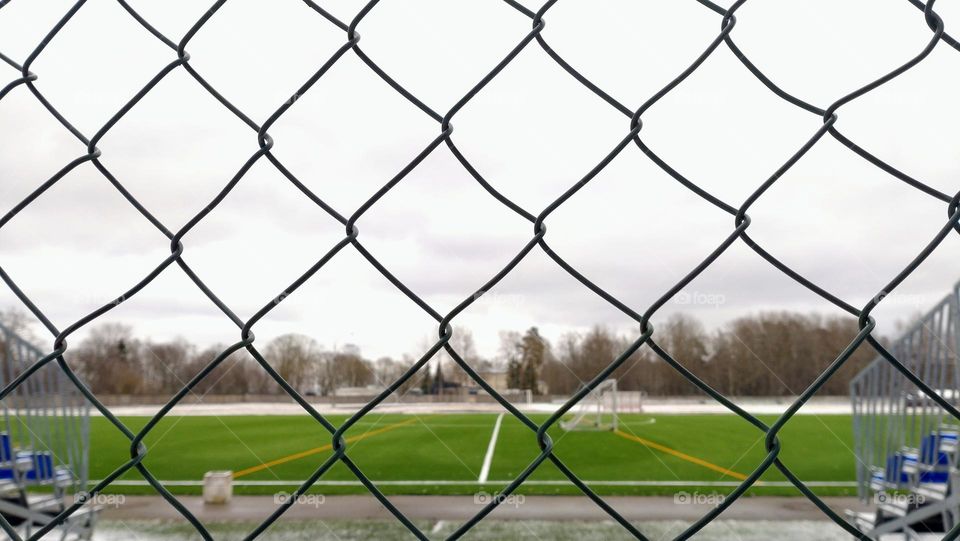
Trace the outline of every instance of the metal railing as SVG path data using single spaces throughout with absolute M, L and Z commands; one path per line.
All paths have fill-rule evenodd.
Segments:
M 5 395 L 1 404 L 3 421 L 0 427 L 0 460 L 3 470 L 10 478 L 3 478 L 5 495 L 8 499 L 13 491 L 13 500 L 1 502 L 0 517 L 26 518 L 31 512 L 27 491 L 38 486 L 48 486 L 60 509 L 66 506 L 68 498 L 87 490 L 89 477 L 90 404 L 70 381 L 65 373 L 52 363 L 35 371 L 30 378 Z M 33 367 L 44 356 L 43 352 L 4 325 L 0 324 L 0 381 L 4 386 L 19 374 Z M 35 526 L 27 519 L 24 524 L 28 533 Z
M 876 324 L 871 314 L 884 297 L 894 291 L 954 229 L 960 232 L 960 194 L 946 194 L 897 169 L 845 137 L 836 126 L 841 107 L 901 75 L 925 59 L 940 42 L 959 51 L 960 43 L 946 33 L 932 1 L 911 0 L 931 33 L 929 41 L 910 61 L 824 107 L 808 103 L 778 86 L 755 66 L 733 40 L 737 12 L 747 0 L 738 0 L 726 9 L 708 0 L 695 0 L 716 15 L 721 28 L 703 52 L 671 81 L 639 106 L 629 107 L 593 83 L 552 49 L 544 34 L 547 17 L 558 0 L 550 0 L 534 11 L 514 0 L 504 0 L 521 17 L 529 18 L 531 28 L 508 54 L 447 111 L 436 111 L 399 83 L 362 50 L 358 28 L 380 0 L 369 0 L 351 21 L 342 21 L 311 0 L 303 1 L 318 14 L 318 22 L 340 28 L 346 41 L 261 124 L 250 118 L 207 81 L 190 63 L 189 44 L 227 0 L 216 1 L 178 42 L 167 37 L 124 0 L 116 1 L 151 35 L 170 49 L 173 59 L 92 136 L 78 130 L 33 83 L 42 75 L 31 72 L 31 66 L 86 2 L 79 0 L 56 24 L 22 64 L 4 55 L 0 58 L 22 74 L 0 90 L 0 99 L 23 85 L 61 125 L 86 146 L 87 152 L 70 162 L 0 218 L 0 229 L 74 168 L 89 162 L 155 228 L 170 240 L 170 254 L 155 269 L 111 302 L 64 327 L 56 326 L 0 266 L 0 278 L 53 336 L 52 350 L 0 390 L 0 399 L 8 396 L 42 367 L 55 362 L 107 420 L 130 440 L 130 460 L 90 489 L 95 495 L 128 470 L 135 469 L 206 539 L 212 538 L 204 526 L 152 474 L 142 461 L 148 451 L 142 442 L 161 418 L 232 352 L 243 349 L 330 435 L 334 451 L 294 493 L 300 496 L 336 463 L 341 461 L 412 535 L 423 540 L 428 536 L 406 517 L 351 460 L 343 434 L 423 367 L 441 349 L 531 432 L 539 443 L 540 453 L 500 494 L 514 493 L 544 461 L 553 463 L 568 480 L 635 538 L 646 539 L 642 532 L 601 498 L 555 455 L 548 430 L 641 347 L 647 347 L 704 392 L 765 434 L 766 456 L 756 469 L 718 505 L 677 536 L 688 539 L 726 510 L 766 472 L 775 467 L 829 518 L 857 539 L 865 536 L 830 508 L 779 460 L 781 445 L 777 434 L 801 408 L 864 342 L 951 415 L 960 419 L 960 413 L 871 336 Z M 859 333 L 842 353 L 812 382 L 774 423 L 768 425 L 711 388 L 658 344 L 652 320 L 660 308 L 739 240 L 773 267 L 859 321 Z M 749 236 L 750 208 L 792 167 L 826 135 L 890 175 L 942 203 L 946 214 L 942 228 L 866 306 L 856 307 L 797 273 Z M 343 250 L 353 248 L 381 274 L 438 323 L 438 339 L 406 373 L 339 426 L 334 426 L 281 377 L 255 345 L 254 326 Z M 509 274 L 527 255 L 538 248 L 578 282 L 640 325 L 634 342 L 542 423 L 537 423 L 498 395 L 451 346 L 452 320 Z M 728 213 L 732 229 L 723 242 L 642 312 L 623 303 L 580 272 L 548 245 L 546 222 L 553 213 L 599 174 L 618 154 L 635 144 L 652 162 L 708 204 Z M 453 120 L 526 47 L 541 47 L 563 70 L 624 117 L 623 136 L 614 148 L 576 183 L 543 209 L 526 209 L 496 189 L 475 167 L 455 143 Z M 357 222 L 429 155 L 445 146 L 491 197 L 532 225 L 531 239 L 506 265 L 447 314 L 437 311 L 402 282 L 363 245 Z M 730 50 L 747 70 L 780 99 L 822 119 L 822 125 L 740 205 L 723 201 L 659 157 L 642 139 L 643 114 L 691 75 L 721 46 Z M 79 329 L 135 296 L 164 270 L 176 265 L 239 330 L 239 340 L 215 358 L 177 393 L 140 431 L 131 430 L 100 403 L 71 368 L 67 339 Z M 439 125 L 437 136 L 356 210 L 344 215 L 311 190 L 274 156 L 270 128 L 337 63 L 348 54 L 355 55 L 389 86 Z M 172 230 L 150 212 L 101 161 L 98 143 L 130 109 L 174 70 L 183 70 L 256 134 L 258 148 L 212 200 L 180 229 Z M 204 282 L 186 261 L 183 237 L 208 216 L 236 186 L 255 163 L 267 161 L 324 212 L 344 226 L 344 236 L 327 253 L 249 319 L 242 320 Z M 495 497 L 449 537 L 459 539 L 504 501 Z M 261 535 L 298 499 L 293 496 L 250 533 L 250 539 Z M 86 503 L 82 497 L 62 514 L 63 518 Z M 18 538 L 8 524 L 0 523 L 10 536 Z M 947 535 L 950 540 L 960 535 L 958 528 Z
M 932 432 L 940 431 L 944 423 L 945 411 L 927 397 L 882 357 L 878 357 L 851 380 L 850 386 L 854 420 L 854 442 L 857 459 L 858 494 L 865 499 L 869 496 L 872 474 L 890 469 L 889 459 L 903 448 L 920 448 L 922 439 Z M 960 306 L 960 283 L 952 292 L 902 334 L 888 349 L 892 354 L 951 404 L 960 405 Z

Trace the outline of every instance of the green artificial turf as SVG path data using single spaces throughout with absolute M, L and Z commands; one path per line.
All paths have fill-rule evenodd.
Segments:
M 497 414 L 440 414 L 418 415 L 370 414 L 344 434 L 348 441 L 370 431 L 368 436 L 348 443 L 349 458 L 373 481 L 446 481 L 441 485 L 383 485 L 382 490 L 389 494 L 474 494 L 480 491 L 495 492 L 502 486 L 476 484 Z M 308 416 L 191 416 L 164 418 L 145 439 L 149 452 L 143 463 L 158 480 L 200 480 L 208 470 L 241 470 L 331 444 L 329 432 Z M 733 477 L 608 431 L 565 431 L 555 426 L 549 433 L 554 442 L 556 455 L 580 478 L 587 481 L 623 481 L 692 482 L 687 488 L 666 484 L 656 486 L 593 485 L 599 494 L 673 494 L 680 490 L 694 490 L 699 482 L 738 481 Z M 750 474 L 766 456 L 763 432 L 735 415 L 657 415 L 630 414 L 621 416 L 620 431 L 740 474 Z M 801 480 L 851 482 L 855 477 L 850 415 L 797 415 L 781 431 L 781 459 Z M 508 414 L 504 419 L 489 474 L 489 481 L 510 480 L 520 474 L 540 454 L 535 433 Z M 130 459 L 129 442 L 105 418 L 91 418 L 90 479 L 102 479 Z M 288 492 L 322 465 L 333 453 L 328 449 L 239 477 L 238 481 L 286 481 Z M 313 490 L 327 494 L 366 492 L 363 486 L 323 484 L 327 481 L 356 481 L 355 476 L 338 460 Z M 524 494 L 578 494 L 572 485 L 530 485 L 520 487 Z M 560 470 L 547 459 L 529 478 L 536 481 L 565 480 Z M 236 486 L 234 492 L 268 494 L 283 490 L 284 486 Z M 108 492 L 151 494 L 156 492 L 149 486 L 112 486 Z M 799 495 L 793 487 L 758 487 L 750 493 Z M 822 487 L 813 490 L 822 495 L 852 495 L 854 488 Z M 135 432 L 148 422 L 148 417 L 126 417 L 121 420 Z M 785 481 L 784 475 L 772 468 L 760 478 L 765 481 Z M 199 486 L 174 486 L 172 493 L 199 493 Z M 119 479 L 143 480 L 137 470 L 130 470 Z M 726 493 L 733 487 L 700 487 L 705 491 Z M 328 419 L 337 426 L 347 418 L 333 415 Z M 773 424 L 775 416 L 760 416 L 764 424 Z M 543 422 L 548 416 L 532 415 L 534 422 Z

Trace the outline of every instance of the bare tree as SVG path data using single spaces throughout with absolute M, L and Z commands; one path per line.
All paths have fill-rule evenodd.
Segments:
M 352 352 L 335 352 L 329 361 L 335 387 L 361 387 L 375 382 L 374 372 L 367 362 L 357 353 Z
M 710 349 L 710 338 L 698 320 L 683 314 L 674 314 L 666 322 L 662 329 L 654 334 L 657 344 L 678 363 L 695 374 L 702 374 L 708 358 Z M 652 364 L 650 372 L 654 383 L 648 392 L 670 395 L 682 395 L 696 393 L 696 389 L 682 374 L 660 357 L 651 355 Z
M 88 336 L 74 351 L 66 354 L 67 359 L 75 364 L 77 371 L 94 392 L 113 394 L 132 394 L 140 392 L 143 386 L 143 369 L 139 342 L 133 338 L 132 330 L 129 326 L 108 323 L 93 328 Z
M 580 343 L 575 356 L 571 361 L 570 366 L 580 381 L 588 381 L 593 378 L 620 354 L 619 339 L 605 327 L 596 326 L 585 335 Z
M 785 312 L 771 312 L 753 316 L 739 318 L 717 333 L 713 340 L 713 352 L 708 362 L 707 381 L 722 391 L 734 395 L 794 395 L 803 391 L 840 353 L 853 339 L 858 331 L 857 320 L 851 317 L 831 318 Z M 844 365 L 822 388 L 822 394 L 847 394 L 849 379 L 873 358 L 874 352 L 865 346 L 859 348 Z
M 30 316 L 22 310 L 12 307 L 6 309 L 0 310 L 0 323 L 9 330 L 24 339 L 33 342 L 37 340 L 30 327 Z
M 313 384 L 322 368 L 323 360 L 318 344 L 312 338 L 298 334 L 286 334 L 276 338 L 267 345 L 265 352 L 265 357 L 281 377 L 295 389 L 299 390 Z
M 183 338 L 161 344 L 148 342 L 142 346 L 143 364 L 143 376 L 144 380 L 142 386 L 143 392 L 154 393 L 174 393 L 185 385 L 193 376 L 191 362 L 195 354 L 194 347 Z
M 415 360 L 405 355 L 402 360 L 395 360 L 389 357 L 382 357 L 373 364 L 372 369 L 375 376 L 375 383 L 378 387 L 385 388 L 402 377 L 405 372 L 414 364 Z M 420 382 L 416 374 L 404 381 L 397 390 L 398 395 L 404 395 L 412 388 L 417 386 Z
M 739 318 L 710 335 L 693 317 L 677 314 L 658 327 L 653 341 L 677 363 L 725 394 L 744 396 L 790 395 L 799 393 L 830 365 L 860 331 L 853 317 L 827 317 L 786 312 L 770 312 Z M 196 353 L 194 346 L 181 338 L 166 342 L 139 342 L 128 325 L 106 324 L 92 328 L 87 338 L 69 349 L 64 356 L 96 394 L 174 393 L 223 353 L 225 346 L 215 345 Z M 599 326 L 582 335 L 569 333 L 561 337 L 555 350 L 534 326 L 523 333 L 502 331 L 500 350 L 496 363 L 480 358 L 469 330 L 456 329 L 450 345 L 470 367 L 480 370 L 498 364 L 507 367 L 508 386 L 542 392 L 541 383 L 552 393 L 569 394 L 594 377 L 627 349 L 634 337 L 621 336 Z M 330 394 L 340 387 L 360 387 L 375 383 L 384 388 L 401 377 L 417 359 L 405 355 L 401 362 L 384 356 L 373 363 L 363 358 L 358 347 L 347 345 L 336 351 L 323 351 L 313 339 L 296 333 L 276 337 L 264 350 L 266 361 L 297 391 Z M 701 392 L 647 345 L 638 349 L 611 374 L 623 390 L 643 390 L 656 395 L 687 395 Z M 193 389 L 197 393 L 244 394 L 281 392 L 281 388 L 246 350 L 240 349 L 224 359 Z M 451 384 L 472 385 L 472 381 L 443 349 L 417 374 L 405 381 L 398 391 L 404 393 L 419 385 L 424 393 L 437 392 Z M 823 387 L 823 394 L 846 394 L 849 380 L 876 355 L 872 349 L 862 345 Z M 20 311 L 0 311 L 0 322 L 29 339 L 29 316 Z
M 477 369 L 479 364 L 482 360 L 477 353 L 473 335 L 468 329 L 456 328 L 448 343 L 451 347 L 464 362 L 473 369 Z M 437 354 L 438 365 L 443 367 L 442 371 L 444 382 L 452 382 L 461 386 L 472 385 L 472 379 L 448 353 L 445 348 Z

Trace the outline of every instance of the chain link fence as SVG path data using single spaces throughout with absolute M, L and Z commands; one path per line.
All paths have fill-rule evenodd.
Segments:
M 261 124 L 252 119 L 209 83 L 190 63 L 189 44 L 227 1 L 216 1 L 178 42 L 163 34 L 124 0 L 116 0 L 143 29 L 170 49 L 173 60 L 144 86 L 94 134 L 81 133 L 33 83 L 43 74 L 34 74 L 30 68 L 87 2 L 78 0 L 26 59 L 13 59 L 0 53 L 1 60 L 22 74 L 1 88 L 0 99 L 23 85 L 61 125 L 86 146 L 87 153 L 71 161 L 0 217 L 0 229 L 76 167 L 89 162 L 155 228 L 169 239 L 170 255 L 147 275 L 111 302 L 63 328 L 56 326 L 0 266 L 0 278 L 54 337 L 52 349 L 0 390 L 0 399 L 10 396 L 43 367 L 55 363 L 97 410 L 130 441 L 130 459 L 80 497 L 51 523 L 33 534 L 31 540 L 43 536 L 127 471 L 134 469 L 207 540 L 211 533 L 153 475 L 143 462 L 148 451 L 142 441 L 163 417 L 230 354 L 243 348 L 330 436 L 334 451 L 299 487 L 290 498 L 249 534 L 251 539 L 262 535 L 298 499 L 337 462 L 344 464 L 388 511 L 416 538 L 428 539 L 353 462 L 343 434 L 418 372 L 442 348 L 471 378 L 535 435 L 541 453 L 491 501 L 449 537 L 460 538 L 478 524 L 546 462 L 551 462 L 585 495 L 635 538 L 646 539 L 643 533 L 577 477 L 576 473 L 556 456 L 548 430 L 641 347 L 647 347 L 697 387 L 765 434 L 766 457 L 741 485 L 676 538 L 690 538 L 725 511 L 767 471 L 775 467 L 831 520 L 858 539 L 867 537 L 829 507 L 779 460 L 781 446 L 778 436 L 783 427 L 860 346 L 873 348 L 894 368 L 951 415 L 960 419 L 960 413 L 871 336 L 876 324 L 871 314 L 883 298 L 895 290 L 938 246 L 954 230 L 960 233 L 960 194 L 946 194 L 897 169 L 845 137 L 836 127 L 839 111 L 845 105 L 891 81 L 923 61 L 941 43 L 960 52 L 960 43 L 945 32 L 943 22 L 934 9 L 934 1 L 907 0 L 919 10 L 931 32 L 929 42 L 912 59 L 881 77 L 821 108 L 793 95 L 766 76 L 735 43 L 733 36 L 741 0 L 726 8 L 707 0 L 696 1 L 716 14 L 720 29 L 707 48 L 669 83 L 636 108 L 626 106 L 583 75 L 552 48 L 543 34 L 549 14 L 557 0 L 549 0 L 535 11 L 514 0 L 503 0 L 522 17 L 530 18 L 531 29 L 506 56 L 447 111 L 436 111 L 400 84 L 361 49 L 359 27 L 380 0 L 369 0 L 351 21 L 340 20 L 312 0 L 304 0 L 322 23 L 336 26 L 346 35 L 342 46 Z M 859 333 L 823 373 L 812 382 L 774 423 L 768 424 L 751 415 L 706 384 L 657 343 L 653 319 L 659 309 L 740 240 L 780 272 L 859 320 Z M 784 264 L 749 236 L 750 208 L 817 143 L 828 136 L 893 177 L 945 204 L 946 219 L 938 234 L 918 250 L 915 258 L 863 307 L 855 307 Z M 255 344 L 254 326 L 343 250 L 354 249 L 381 274 L 439 324 L 437 341 L 410 368 L 340 426 L 334 426 L 277 373 Z M 453 320 L 512 271 L 530 252 L 539 249 L 582 285 L 636 322 L 641 332 L 630 345 L 541 424 L 529 418 L 484 381 L 450 344 Z M 644 311 L 634 310 L 600 287 L 552 250 L 547 240 L 547 219 L 630 145 L 635 145 L 660 168 L 704 201 L 731 216 L 733 228 L 724 241 Z M 539 47 L 568 74 L 625 117 L 623 135 L 618 144 L 580 180 L 542 210 L 525 209 L 492 186 L 454 142 L 454 118 L 527 47 Z M 503 268 L 449 312 L 441 314 L 398 279 L 364 246 L 357 222 L 429 155 L 445 146 L 492 198 L 533 225 L 531 239 Z M 822 126 L 739 205 L 723 201 L 680 173 L 643 143 L 643 114 L 685 80 L 721 47 L 726 47 L 772 94 L 822 120 Z M 138 432 L 127 427 L 84 384 L 71 368 L 68 337 L 134 296 L 167 268 L 177 266 L 239 330 L 240 338 L 199 372 Z M 270 128 L 341 59 L 352 53 L 393 89 L 439 125 L 437 136 L 355 211 L 344 215 L 306 187 L 274 154 Z M 184 70 L 221 104 L 256 133 L 260 147 L 208 204 L 179 230 L 171 230 L 148 210 L 102 162 L 98 141 L 163 79 L 176 70 Z M 312 266 L 246 321 L 238 317 L 185 262 L 183 237 L 209 215 L 237 185 L 255 162 L 267 161 L 324 212 L 345 226 L 343 238 Z M 12 539 L 21 539 L 5 519 L 0 525 Z M 947 540 L 960 536 L 960 526 L 947 534 Z M 11 1 L 1 0 L 0 9 Z
M 867 498 L 875 476 L 890 477 L 897 483 L 897 469 L 887 466 L 888 459 L 907 447 L 920 447 L 924 437 L 932 432 L 939 433 L 944 426 L 944 411 L 923 395 L 896 372 L 892 365 L 880 356 L 850 381 L 850 389 L 854 418 L 854 448 L 857 454 L 857 479 L 861 498 Z M 901 337 L 889 346 L 890 352 L 951 403 L 958 404 L 957 391 L 960 387 L 960 373 L 957 369 L 957 355 L 956 344 L 960 344 L 960 284 L 927 314 L 904 332 Z

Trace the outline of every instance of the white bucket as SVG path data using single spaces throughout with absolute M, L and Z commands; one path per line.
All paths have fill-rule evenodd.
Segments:
M 205 504 L 228 504 L 232 496 L 232 471 L 210 471 L 205 474 L 203 481 L 203 500 Z

